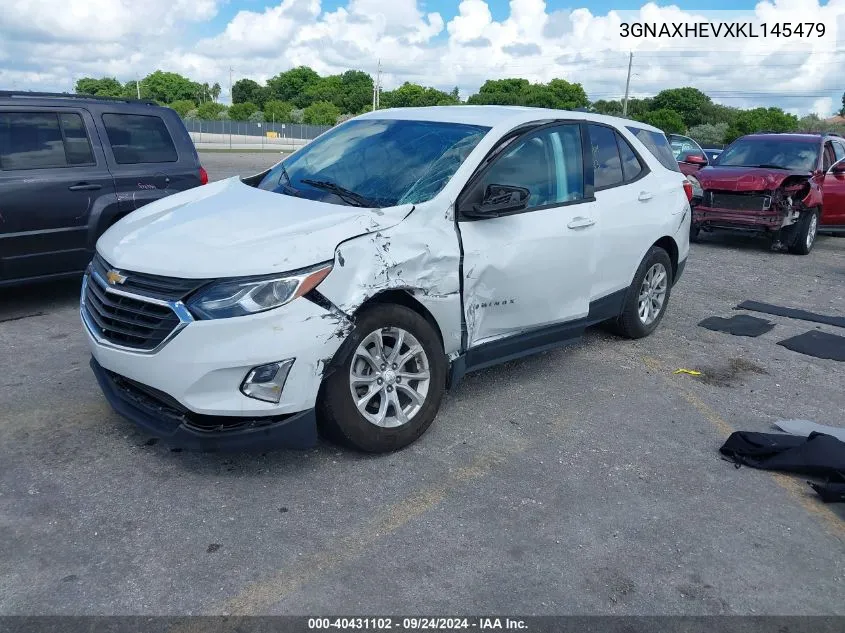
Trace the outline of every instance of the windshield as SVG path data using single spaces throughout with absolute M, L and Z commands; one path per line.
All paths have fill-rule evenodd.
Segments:
M 682 160 L 681 155 L 685 157 L 691 154 L 701 154 L 701 151 L 698 145 L 690 138 L 680 135 L 673 134 L 668 137 L 672 148 L 672 152 L 676 160 Z
M 373 207 L 382 207 L 428 201 L 441 190 L 490 128 L 463 124 L 409 120 L 385 120 L 363 119 L 341 124 L 271 169 L 258 185 L 261 189 L 339 204 Z
M 773 139 L 739 139 L 721 153 L 715 163 L 719 166 L 766 167 L 811 172 L 817 168 L 820 144 L 815 142 L 792 141 Z

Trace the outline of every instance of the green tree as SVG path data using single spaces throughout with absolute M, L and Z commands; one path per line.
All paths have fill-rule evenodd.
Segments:
M 123 86 L 116 78 L 106 77 L 98 79 L 86 77 L 78 80 L 75 86 L 75 93 L 97 96 L 114 97 L 118 97 L 122 96 L 123 90 Z
M 731 142 L 737 138 L 744 135 L 762 131 L 779 132 L 792 132 L 798 127 L 798 116 L 784 112 L 781 108 L 773 107 L 766 108 L 762 107 L 739 112 L 733 124 L 729 126 L 725 138 L 725 142 Z
M 621 101 L 611 100 L 597 100 L 591 104 L 591 110 L 596 113 L 605 115 L 618 116 L 622 116 L 623 107 Z
M 702 110 L 702 114 L 703 122 L 713 124 L 724 123 L 729 126 L 735 121 L 736 117 L 740 111 L 738 108 L 712 103 Z
M 318 102 L 328 102 L 334 104 L 338 109 L 342 109 L 343 101 L 343 85 L 341 75 L 331 75 L 333 76 L 320 77 L 315 81 L 306 85 L 302 93 L 301 97 L 296 103 L 302 107 L 306 107 Z
M 449 94 L 452 99 L 459 103 L 460 103 L 460 91 L 458 86 L 455 86 Z
M 214 102 L 206 102 L 197 106 L 197 118 L 204 120 L 216 120 L 220 118 L 220 114 L 226 111 L 226 107 L 224 105 Z
M 317 102 L 305 108 L 302 117 L 303 123 L 314 125 L 335 125 L 341 113 L 339 109 L 332 103 L 328 102 Z
M 589 102 L 581 84 L 568 82 L 562 79 L 553 79 L 547 84 L 538 83 L 532 85 L 527 79 L 513 78 L 498 80 L 488 80 L 481 87 L 478 93 L 469 97 L 468 103 L 475 104 L 514 105 L 529 106 L 571 110 L 588 106 Z
M 232 101 L 234 104 L 243 103 L 254 103 L 261 110 L 268 99 L 269 91 L 253 80 L 249 79 L 240 79 L 233 84 L 232 89 Z
M 652 108 L 656 110 L 672 110 L 680 115 L 686 128 L 703 123 L 703 111 L 712 103 L 710 98 L 698 89 L 690 87 L 663 90 L 654 97 Z
M 250 116 L 259 110 L 256 104 L 249 102 L 244 103 L 234 103 L 228 110 L 229 118 L 232 120 L 241 121 L 245 121 L 249 120 Z
M 216 102 L 220 96 L 221 90 L 219 83 L 215 82 L 210 89 L 210 95 L 212 99 Z
M 298 107 L 305 107 L 305 91 L 307 87 L 319 81 L 320 77 L 315 71 L 306 66 L 300 66 L 279 74 L 267 81 L 271 99 L 293 102 Z
M 257 110 L 257 111 L 251 114 L 248 119 L 251 122 L 261 123 L 265 121 L 263 112 L 261 110 Z
M 729 127 L 728 123 L 721 122 L 719 123 L 706 123 L 697 125 L 689 128 L 688 135 L 702 145 L 721 145 L 724 141 L 725 135 Z
M 683 134 L 686 130 L 686 126 L 681 115 L 673 110 L 665 108 L 650 111 L 641 116 L 636 119 L 660 129 L 666 134 Z
M 361 71 L 350 70 L 345 72 L 341 75 L 342 95 L 341 102 L 335 104 L 344 112 L 358 112 L 363 107 L 372 103 L 373 89 L 374 83 L 372 77 L 368 74 Z
M 170 103 L 181 100 L 193 100 L 201 90 L 201 85 L 179 74 L 157 70 L 141 80 L 142 87 L 150 98 L 163 103 Z
M 394 90 L 381 93 L 380 100 L 381 106 L 387 108 L 414 107 L 422 107 L 440 105 L 452 105 L 460 102 L 450 94 L 431 87 L 425 87 L 405 81 L 403 85 Z
M 193 101 L 187 100 L 180 100 L 169 104 L 169 107 L 176 111 L 180 116 L 184 118 L 189 111 L 194 110 L 197 106 Z
M 843 92 L 842 98 L 841 102 L 842 106 L 839 112 L 839 115 L 845 117 L 845 92 Z
M 547 84 L 546 88 L 555 98 L 556 108 L 561 109 L 573 110 L 577 108 L 586 108 L 589 104 L 587 96 L 581 84 L 568 82 L 562 79 L 553 79 Z
M 286 123 L 293 122 L 292 115 L 293 105 L 288 102 L 277 100 L 269 100 L 264 107 L 264 117 L 265 121 L 280 123 Z

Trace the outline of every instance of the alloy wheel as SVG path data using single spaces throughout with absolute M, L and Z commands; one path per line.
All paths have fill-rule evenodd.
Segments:
M 357 409 L 366 420 L 379 427 L 392 428 L 404 425 L 417 415 L 425 402 L 429 390 L 430 376 L 429 360 L 421 344 L 409 331 L 395 327 L 385 327 L 370 333 L 361 342 L 355 350 L 350 367 L 349 378 L 350 390 Z
M 649 325 L 657 319 L 663 307 L 668 289 L 668 275 L 665 266 L 661 263 L 655 263 L 647 272 L 642 282 L 638 299 L 638 314 L 641 322 L 645 325 Z

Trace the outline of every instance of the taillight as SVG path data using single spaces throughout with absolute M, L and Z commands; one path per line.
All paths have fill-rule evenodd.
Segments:
M 200 180 L 202 185 L 208 184 L 209 180 L 208 175 L 205 169 L 201 166 L 199 170 L 199 174 Z
M 692 184 L 686 178 L 683 183 L 683 187 L 686 195 L 689 202 L 691 202 L 693 198 L 693 189 Z

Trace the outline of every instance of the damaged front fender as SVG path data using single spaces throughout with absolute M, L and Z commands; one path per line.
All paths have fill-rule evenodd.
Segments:
M 333 270 L 319 286 L 319 292 L 344 314 L 353 317 L 368 302 L 389 291 L 404 291 L 426 310 L 436 322 L 442 336 L 445 355 L 453 357 L 460 353 L 461 337 L 461 290 L 459 277 L 460 249 L 454 223 L 445 219 L 441 210 L 429 202 L 418 205 L 403 222 L 387 229 L 352 238 L 337 246 Z

